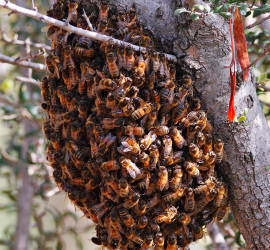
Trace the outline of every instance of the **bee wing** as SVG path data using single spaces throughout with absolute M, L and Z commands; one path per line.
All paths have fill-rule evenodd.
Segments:
M 148 116 L 147 115 L 143 117 L 140 122 L 140 126 L 143 127 L 144 127 L 145 123 L 146 123 Z
M 136 173 L 133 169 L 128 166 L 127 169 L 128 172 L 133 179 L 136 178 Z
M 100 71 L 98 70 L 96 70 L 96 72 L 101 79 L 106 79 L 105 75 Z
M 173 102 L 174 90 L 170 90 L 169 97 L 168 98 L 168 102 L 171 104 Z
M 129 148 L 130 148 L 130 146 L 126 141 L 122 141 L 121 143 L 124 147 Z
M 159 82 L 157 85 L 157 87 L 164 87 L 166 84 L 166 82 Z
M 135 163 L 131 162 L 130 164 L 135 172 L 138 174 L 141 174 L 141 172 L 139 168 L 137 167 Z
M 81 76 L 80 81 L 83 85 L 85 83 L 86 79 L 83 73 L 81 71 Z
M 95 75 L 96 72 L 93 68 L 89 67 L 88 66 L 88 71 L 91 75 Z
M 151 139 L 151 144 L 157 139 L 157 135 L 156 134 L 152 134 L 150 131 L 151 135 L 150 134 L 151 138 L 150 141 Z

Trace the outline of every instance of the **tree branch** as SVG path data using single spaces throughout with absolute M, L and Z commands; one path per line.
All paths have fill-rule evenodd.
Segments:
M 270 92 L 270 87 L 260 84 L 256 83 L 256 87 L 259 88 L 261 88 L 268 92 Z
M 266 17 L 253 23 L 253 24 L 247 26 L 243 29 L 249 29 L 253 28 L 253 27 L 258 25 L 262 23 L 270 18 L 270 15 Z
M 44 55 L 44 52 L 41 52 L 39 51 L 32 54 L 30 51 L 30 55 L 29 53 L 26 57 L 21 58 L 19 57 L 15 59 L 15 62 L 18 63 L 23 61 L 27 61 L 29 59 L 33 59 L 40 56 Z
M 33 18 L 41 21 L 58 27 L 66 30 L 72 33 L 73 33 L 94 39 L 102 42 L 111 41 L 115 44 L 118 45 L 122 45 L 126 47 L 130 47 L 134 50 L 136 51 L 140 51 L 145 49 L 145 47 L 138 46 L 133 44 L 118 40 L 109 36 L 103 35 L 96 32 L 85 30 L 81 28 L 76 27 L 59 20 L 49 17 L 40 13 L 39 12 L 30 10 L 5 1 L 6 0 L 0 0 L 0 6 L 10 10 L 14 13 L 19 13 Z M 171 61 L 176 62 L 177 62 L 177 58 L 173 55 L 165 54 L 166 58 Z
M 46 65 L 38 63 L 26 62 L 27 61 L 18 62 L 17 63 L 16 58 L 12 58 L 4 55 L 2 54 L 0 54 L 0 62 L 7 63 L 17 66 L 29 68 L 31 68 L 38 71 L 47 72 Z
M 27 83 L 40 87 L 40 85 L 38 81 L 32 78 L 22 77 L 19 76 L 15 77 L 15 79 L 16 80 Z
M 219 230 L 218 226 L 217 226 L 216 222 L 212 222 L 214 223 L 207 225 L 207 232 L 208 232 L 210 237 L 212 241 L 213 247 L 214 245 L 215 250 L 229 250 L 229 247 L 227 245 L 223 236 Z
M 1 26 L 0 28 L 0 32 L 1 36 L 0 40 L 5 42 L 9 44 L 20 45 L 26 46 L 24 45 L 28 44 L 33 47 L 36 48 L 49 50 L 53 49 L 49 46 L 44 44 L 31 42 L 30 40 L 22 41 L 24 40 L 17 40 L 18 36 L 17 33 L 13 39 L 10 39 L 3 30 Z

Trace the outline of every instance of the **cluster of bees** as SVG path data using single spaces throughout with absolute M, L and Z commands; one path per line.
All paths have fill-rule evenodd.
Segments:
M 69 33 L 55 26 L 49 26 L 47 33 L 53 48 L 47 57 L 46 62 L 50 75 L 42 80 L 41 86 L 43 99 L 42 108 L 48 112 L 48 120 L 44 123 L 43 130 L 48 141 L 47 158 L 54 170 L 53 176 L 58 186 L 67 193 L 70 200 L 90 219 L 96 224 L 96 235 L 92 241 L 109 249 L 165 249 L 169 250 L 184 249 L 192 242 L 203 237 L 203 227 L 215 219 L 222 220 L 228 209 L 227 185 L 216 177 L 215 164 L 221 162 L 223 154 L 223 142 L 219 139 L 213 140 L 211 133 L 212 128 L 207 119 L 207 114 L 201 109 L 200 100 L 194 96 L 191 77 L 187 75 L 181 76 L 177 74 L 175 65 L 167 61 L 164 54 L 156 52 L 154 42 L 146 33 L 136 16 L 136 9 L 123 10 L 109 7 L 108 1 L 101 1 L 99 6 L 92 2 L 72 0 L 66 1 L 58 0 L 47 14 L 58 19 L 64 19 L 71 24 L 89 30 L 89 25 L 86 19 L 79 17 L 85 12 L 91 25 L 97 32 L 113 36 L 119 39 L 146 47 L 138 53 L 127 47 L 114 45 L 111 41 L 102 43 L 79 35 Z

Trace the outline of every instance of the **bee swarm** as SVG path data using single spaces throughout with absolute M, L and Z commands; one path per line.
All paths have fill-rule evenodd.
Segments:
M 121 40 L 145 47 L 141 52 L 135 52 L 130 47 L 116 46 L 110 41 L 103 43 L 81 36 L 67 32 L 54 26 L 49 26 L 47 33 L 53 47 L 45 61 L 51 75 L 42 80 L 43 109 L 47 110 L 49 119 L 44 123 L 43 130 L 49 142 L 46 156 L 54 169 L 53 174 L 56 184 L 67 193 L 74 205 L 96 224 L 97 237 L 92 238 L 93 242 L 109 249 L 148 249 L 152 247 L 156 249 L 185 249 L 190 243 L 203 237 L 203 227 L 216 218 L 222 220 L 228 208 L 227 193 L 227 185 L 216 178 L 215 163 L 221 163 L 223 152 L 223 142 L 219 139 L 213 140 L 211 134 L 211 126 L 204 111 L 200 108 L 200 100 L 193 96 L 192 78 L 188 75 L 180 76 L 175 65 L 167 61 L 165 56 L 156 52 L 154 42 L 145 31 L 136 16 L 136 11 L 132 9 L 125 11 L 109 6 L 108 2 L 102 1 L 100 5 L 89 1 L 58 0 L 46 14 L 60 20 L 64 19 L 72 25 L 89 30 L 88 24 L 82 16 L 84 10 L 94 28 L 100 33 L 109 35 Z

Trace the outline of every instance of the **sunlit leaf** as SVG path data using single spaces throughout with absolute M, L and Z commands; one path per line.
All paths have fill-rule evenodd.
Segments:
M 229 19 L 230 17 L 231 19 L 232 15 L 230 12 L 220 12 L 219 14 L 225 18 Z
M 266 165 L 266 170 L 270 170 L 270 163 L 267 167 Z
M 194 21 L 199 19 L 199 16 L 193 13 L 194 14 L 191 14 L 192 21 L 193 19 Z
M 193 10 L 197 9 L 201 11 L 203 11 L 205 9 L 203 5 L 199 4 L 197 4 L 193 6 L 192 9 Z
M 250 109 L 246 108 L 244 110 L 244 116 L 247 116 L 249 110 Z
M 241 122 L 245 121 L 246 119 L 246 117 L 245 116 L 241 116 L 238 121 Z
M 180 9 L 176 9 L 174 13 L 175 16 L 176 14 L 176 16 L 184 12 L 191 12 L 189 11 L 184 8 L 178 8 Z
M 263 5 L 259 7 L 255 9 L 254 8 L 253 17 L 256 17 L 262 14 L 269 13 L 270 11 L 270 5 Z

